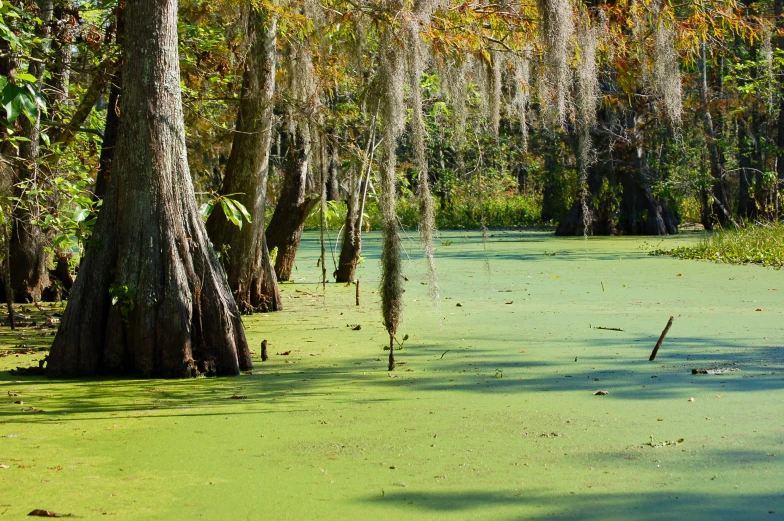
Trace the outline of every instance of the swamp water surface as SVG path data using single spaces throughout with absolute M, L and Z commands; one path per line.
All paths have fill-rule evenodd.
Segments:
M 784 519 L 784 272 L 753 266 L 730 266 L 647 255 L 650 249 L 685 244 L 690 238 L 563 239 L 536 232 L 490 232 L 485 245 L 478 232 L 442 232 L 436 245 L 441 299 L 437 308 L 427 296 L 425 266 L 416 243 L 406 240 L 406 314 L 399 335 L 408 334 L 396 371 L 388 374 L 377 292 L 379 236 L 371 233 L 363 241 L 365 261 L 359 270 L 362 307 L 354 306 L 354 287 L 330 284 L 321 292 L 317 235 L 306 234 L 292 283 L 282 285 L 285 312 L 244 318 L 256 366 L 253 374 L 221 379 L 55 381 L 7 373 L 10 367 L 32 364 L 43 353 L 19 354 L 21 347 L 45 346 L 51 339 L 31 328 L 20 336 L 2 328 L 0 379 L 0 519 L 20 519 L 36 508 L 92 519 L 112 515 L 127 519 L 512 519 L 647 520 Z M 651 350 L 671 314 L 675 321 L 654 363 L 647 360 Z M 268 339 L 271 359 L 262 364 L 258 358 L 260 340 Z M 729 369 L 721 374 L 692 374 L 692 369 Z

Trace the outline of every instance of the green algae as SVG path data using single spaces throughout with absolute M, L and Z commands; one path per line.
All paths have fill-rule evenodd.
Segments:
M 386 342 L 377 296 L 379 238 L 373 233 L 362 241 L 367 261 L 360 266 L 362 307 L 354 306 L 354 288 L 331 284 L 321 293 L 316 235 L 306 235 L 292 283 L 282 285 L 285 312 L 245 317 L 248 336 L 257 353 L 254 373 L 234 378 L 183 380 L 106 380 L 55 381 L 0 372 L 0 464 L 9 466 L 0 470 L 0 518 L 18 519 L 37 507 L 84 518 L 189 519 L 499 519 L 779 519 L 784 517 L 784 427 L 781 417 L 784 358 L 782 351 L 784 273 L 766 268 L 709 264 L 646 255 L 660 240 L 555 238 L 543 233 L 493 232 L 485 245 L 478 233 L 441 233 L 437 258 L 442 299 L 436 306 L 427 296 L 425 264 L 415 243 L 406 241 L 406 312 L 399 335 L 409 334 L 395 373 L 387 373 L 383 347 Z M 47 337 L 27 331 L 23 340 L 3 330 L 3 344 L 15 352 L 0 359 L 0 369 L 33 363 L 42 353 L 15 354 L 47 343 Z M 670 315 L 676 319 L 654 363 L 646 359 Z M 692 368 L 738 368 L 720 375 L 692 375 Z M 258 362 L 260 340 L 269 340 L 270 362 Z M 663 241 L 670 248 L 694 239 L 682 236 Z

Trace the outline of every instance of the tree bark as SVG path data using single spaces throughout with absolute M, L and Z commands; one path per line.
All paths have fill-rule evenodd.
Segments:
M 328 159 L 326 190 L 326 201 L 340 201 L 340 189 L 339 178 L 340 160 L 337 147 L 335 144 L 328 141 L 327 146 L 329 158 Z
M 253 41 L 243 77 L 243 85 L 234 138 L 220 193 L 224 195 L 231 194 L 251 211 L 252 221 L 240 228 L 227 220 L 221 210 L 212 212 L 207 224 L 208 233 L 216 248 L 229 247 L 223 262 L 230 287 L 241 312 L 259 308 L 265 311 L 276 311 L 282 308 L 280 295 L 265 237 L 265 206 L 273 117 L 273 99 L 275 87 L 277 19 L 264 10 L 253 11 L 250 15 L 250 37 Z
M 177 33 L 177 0 L 129 0 L 126 4 L 126 40 L 124 62 L 122 108 L 115 163 L 91 243 L 70 296 L 66 311 L 50 352 L 47 372 L 52 378 L 100 374 L 181 377 L 204 374 L 232 375 L 253 367 L 237 307 L 198 212 L 187 161 L 180 86 Z
M 362 182 L 362 171 L 359 167 L 355 169 L 360 171 L 352 176 L 350 193 L 346 202 L 347 206 L 347 212 L 343 230 L 343 238 L 339 258 L 338 266 L 334 274 L 336 282 L 342 283 L 354 282 L 356 269 L 361 253 L 361 218 L 362 214 L 361 205 L 364 193 L 363 187 L 367 183 Z
M 306 125 L 298 123 L 295 131 L 289 142 L 289 157 L 286 165 L 281 193 L 266 232 L 267 245 L 270 251 L 277 247 L 275 270 L 278 281 L 286 281 L 290 279 L 294 264 L 296 254 L 303 232 L 305 220 L 319 201 L 319 196 L 306 194 L 308 168 L 311 152 L 311 139 Z
M 42 229 L 34 223 L 41 214 L 36 201 L 28 201 L 27 204 L 16 204 L 13 216 L 10 244 L 10 271 L 12 288 L 17 301 L 36 301 L 41 299 L 41 293 L 49 286 L 48 259 L 45 249 L 46 237 Z M 40 110 L 35 121 L 31 122 L 24 116 L 19 118 L 27 141 L 21 143 L 19 147 L 19 156 L 20 162 L 14 189 L 16 197 L 26 198 L 25 190 L 28 184 L 36 185 L 42 182 L 42 174 L 39 163 L 41 130 L 40 123 L 41 117 Z M 45 66 L 43 59 L 49 50 L 50 23 L 53 16 L 53 0 L 39 0 L 38 4 L 40 12 L 41 26 L 39 33 L 41 43 L 33 54 L 41 60 L 32 61 L 28 72 L 37 78 L 39 87 L 44 82 Z

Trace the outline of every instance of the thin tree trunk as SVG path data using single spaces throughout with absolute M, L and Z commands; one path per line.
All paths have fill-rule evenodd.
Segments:
M 240 310 L 245 311 L 260 308 L 265 311 L 281 310 L 281 298 L 265 238 L 265 206 L 273 117 L 273 99 L 275 88 L 277 18 L 260 8 L 250 13 L 250 36 L 252 45 L 243 77 L 243 86 L 232 147 L 220 194 L 232 194 L 251 211 L 252 221 L 240 228 L 228 221 L 221 210 L 212 212 L 207 224 L 207 230 L 215 247 L 229 246 L 227 256 L 223 261 L 229 283 Z
M 557 151 L 555 142 L 555 138 L 545 135 L 543 139 L 545 144 L 544 159 L 543 187 L 541 212 L 540 217 L 541 221 L 545 223 L 552 221 L 557 217 L 556 207 L 556 200 L 560 195 L 555 184 L 555 179 L 558 162 L 556 155 Z
M 187 160 L 181 96 L 177 33 L 177 0 L 132 0 L 126 3 L 127 16 L 122 109 L 115 163 L 92 239 L 93 247 L 85 256 L 49 357 L 47 372 L 51 377 L 82 376 L 97 374 L 135 374 L 143 376 L 183 377 L 201 373 L 231 375 L 253 367 L 237 307 L 198 212 Z
M 338 177 L 339 177 L 340 159 L 338 155 L 338 149 L 336 145 L 327 139 L 328 156 L 329 154 L 328 163 L 326 194 L 326 201 L 340 201 L 340 187 Z
M 352 175 L 349 197 L 346 201 L 347 207 L 347 212 L 343 230 L 343 236 L 337 269 L 334 274 L 337 283 L 346 283 L 354 281 L 357 264 L 361 253 L 360 199 L 362 195 L 362 178 L 363 170 L 359 167 L 354 168 L 360 172 Z
M 68 9 L 70 2 L 59 1 L 53 7 L 53 18 L 51 26 L 54 31 L 51 47 L 51 55 L 53 59 L 50 68 L 50 78 L 46 80 L 44 90 L 51 118 L 57 120 L 62 113 L 60 105 L 68 101 L 68 93 L 70 81 L 71 65 L 74 47 L 76 25 L 69 23 L 71 16 Z
M 112 77 L 114 72 L 119 65 L 112 60 L 108 58 L 97 66 L 94 72 L 92 80 L 79 105 L 69 121 L 67 127 L 62 128 L 52 136 L 51 142 L 61 142 L 61 148 L 67 148 L 72 142 L 78 132 L 76 129 L 82 126 L 91 112 L 101 94 L 105 92 L 107 84 Z
M 357 265 L 361 256 L 362 244 L 361 238 L 362 228 L 362 223 L 375 150 L 377 146 L 376 139 L 376 131 L 377 113 L 373 116 L 369 135 L 362 163 L 355 166 L 355 170 L 351 176 L 349 197 L 347 201 L 347 212 L 338 266 L 334 274 L 337 282 L 347 283 L 355 280 L 355 274 Z
M 704 151 L 702 150 L 700 160 L 700 175 L 701 181 L 699 194 L 700 198 L 701 224 L 703 225 L 704 229 L 709 231 L 713 229 L 713 220 L 711 216 L 712 202 L 709 196 L 710 191 L 709 182 L 710 176 L 709 176 L 706 156 Z
M 15 330 L 14 297 L 11 284 L 10 271 L 10 256 L 8 228 L 5 215 L 2 224 L 3 235 L 4 257 L 3 281 L 4 291 L 3 291 L 9 319 L 9 323 L 11 330 Z
M 710 100 L 708 94 L 707 63 L 706 46 L 702 41 L 700 48 L 700 93 L 703 106 L 703 124 L 709 155 L 710 173 L 713 180 L 712 195 L 713 200 L 712 211 L 713 218 L 721 225 L 725 225 L 731 221 L 728 215 L 729 204 L 725 174 L 723 153 L 720 149 L 717 138 L 717 134 L 710 108 Z
M 94 192 L 95 200 L 103 199 L 106 193 L 107 184 L 111 174 L 117 139 L 120 115 L 120 108 L 118 104 L 122 88 L 122 62 L 119 62 L 109 80 L 110 87 L 104 131 Z M 115 10 L 116 20 L 116 36 L 117 42 L 120 46 L 124 46 L 125 20 L 125 8 L 120 4 Z
M 739 118 L 737 131 L 738 151 L 738 163 L 739 177 L 738 194 L 737 213 L 740 219 L 748 219 L 752 214 L 753 203 L 751 195 L 751 180 L 754 174 L 753 166 L 753 156 L 754 148 L 749 135 L 747 125 L 745 118 Z
M 760 163 L 756 160 L 759 156 L 759 145 L 754 133 L 760 129 L 757 114 L 758 105 L 752 99 L 746 105 L 746 112 L 739 115 L 736 124 L 737 156 L 739 176 L 737 208 L 737 214 L 740 219 L 749 219 L 754 215 L 756 206 L 753 199 L 752 186 L 752 181 L 755 177 L 755 169 Z M 749 50 L 749 60 L 757 61 L 757 46 L 752 44 Z M 740 88 L 747 86 L 748 82 L 742 74 L 737 80 Z M 735 44 L 740 49 L 743 45 L 741 38 L 736 35 Z M 756 80 L 756 68 L 751 68 L 750 72 L 751 80 Z M 746 10 L 753 4 L 755 0 L 747 0 L 743 6 Z
M 106 193 L 108 182 L 111 176 L 113 161 L 117 144 L 119 121 L 120 123 L 120 108 L 118 104 L 122 88 L 122 72 L 118 70 L 112 77 L 108 102 L 107 107 L 107 111 L 99 163 L 94 192 L 95 200 L 103 199 Z
M 308 169 L 311 153 L 311 137 L 306 125 L 299 122 L 289 142 L 289 157 L 286 165 L 281 193 L 272 217 L 266 231 L 267 244 L 270 250 L 277 248 L 275 271 L 279 281 L 289 281 L 294 266 L 295 256 L 301 240 L 305 221 L 310 213 L 319 201 L 319 196 L 306 194 Z
M 777 181 L 777 185 L 775 189 L 775 210 L 780 217 L 782 209 L 782 193 L 784 193 L 784 82 L 779 78 L 778 90 L 780 95 L 779 110 L 777 120 L 777 130 L 776 143 L 778 152 L 776 161 Z M 776 44 L 776 50 L 780 51 L 784 51 L 784 0 L 775 0 L 774 5 L 774 10 L 778 35 L 775 40 Z

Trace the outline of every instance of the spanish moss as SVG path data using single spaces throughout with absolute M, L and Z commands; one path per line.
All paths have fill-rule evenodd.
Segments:
M 555 98 L 554 103 L 558 121 L 563 128 L 566 124 L 568 96 L 571 81 L 568 62 L 569 58 L 569 47 L 574 31 L 574 24 L 572 7 L 569 0 L 538 0 L 538 6 L 540 21 L 540 36 L 543 47 L 543 59 L 545 67 L 543 80 L 548 87 L 545 103 L 553 103 L 551 97 Z
M 390 338 L 389 371 L 394 370 L 394 340 L 403 311 L 403 284 L 401 246 L 395 209 L 396 203 L 396 144 L 405 122 L 405 113 L 403 87 L 404 79 L 404 60 L 397 41 L 390 30 L 382 35 L 381 77 L 382 93 L 382 103 L 381 110 L 384 123 L 383 139 L 384 156 L 381 172 L 381 192 L 379 200 L 382 216 L 382 228 L 383 242 L 381 260 L 381 273 L 380 292 L 384 324 Z

